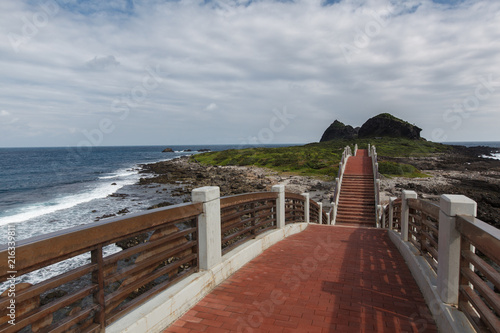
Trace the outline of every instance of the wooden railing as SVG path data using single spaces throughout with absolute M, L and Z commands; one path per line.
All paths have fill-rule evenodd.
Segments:
M 312 201 L 311 200 L 310 207 L 310 222 L 313 223 L 318 223 L 320 216 L 320 207 L 316 202 Z
M 0 332 L 99 332 L 125 314 L 180 280 L 199 270 L 201 257 L 200 222 L 201 216 L 206 216 L 205 201 L 166 207 L 142 213 L 102 221 L 28 239 L 17 242 L 13 249 L 5 245 L 0 248 L 0 281 L 7 290 L 0 296 Z M 310 221 L 317 223 L 320 216 L 325 216 L 319 204 L 300 195 L 291 193 L 263 192 L 219 198 L 221 244 L 219 249 L 224 253 L 268 230 L 277 228 L 278 203 L 283 204 L 279 196 L 284 193 L 284 223 L 305 222 L 305 205 L 310 205 Z M 68 261 L 75 267 L 60 269 L 61 273 L 35 284 L 17 283 L 29 274 L 39 274 L 44 270 L 52 270 L 54 264 L 69 266 Z M 76 262 L 76 256 L 87 256 Z M 14 311 L 8 308 L 15 301 Z M 123 248 L 120 252 L 115 243 Z
M 500 332 L 500 230 L 474 217 L 477 203 L 463 196 L 442 195 L 440 205 L 417 198 L 417 194 L 412 191 L 403 191 L 403 197 L 397 200 L 391 200 L 385 211 L 386 220 L 385 225 L 390 225 L 390 215 L 393 215 L 392 229 L 401 232 L 400 237 L 412 244 L 429 264 L 437 278 L 437 290 L 444 303 L 456 305 L 465 315 L 476 330 L 480 332 Z M 396 219 L 400 220 L 401 228 L 394 228 Z M 471 215 L 459 215 L 455 212 L 465 212 Z M 459 273 L 459 281 L 455 280 Z
M 265 231 L 276 228 L 276 201 L 278 194 L 274 192 L 264 192 L 262 193 L 255 193 L 226 197 L 220 199 L 221 215 L 222 253 L 225 253 L 242 243 Z M 302 213 L 302 220 L 305 218 Z
M 438 222 L 440 209 L 438 205 L 424 200 L 416 199 L 407 199 L 409 210 L 408 233 L 409 231 L 408 239 L 421 253 L 421 254 L 436 272 L 437 271 L 438 255 L 438 249 L 439 227 Z
M 401 230 L 401 202 L 402 204 L 401 198 L 391 198 L 391 201 L 387 204 L 383 210 L 383 220 L 380 227 L 400 232 Z
M 457 229 L 461 235 L 460 282 L 459 309 L 464 312 L 477 331 L 484 332 L 500 332 L 500 275 L 499 271 L 500 267 L 500 230 L 493 227 L 473 217 L 459 216 L 457 219 Z
M 285 223 L 287 224 L 297 222 L 303 222 L 305 214 L 305 199 L 302 195 L 294 193 L 286 192 L 285 195 L 285 209 L 286 213 L 285 218 Z
M 15 274 L 16 278 L 43 268 L 48 269 L 52 265 L 77 256 L 86 254 L 90 259 L 88 263 L 36 284 L 21 284 L 8 288 L 14 291 L 15 298 L 10 297 L 4 293 L 0 299 L 2 318 L 0 332 L 17 332 L 30 325 L 32 331 L 99 331 L 125 313 L 182 278 L 198 270 L 197 216 L 202 212 L 202 204 L 183 204 L 153 211 L 146 214 L 133 214 L 127 217 L 98 222 L 17 242 L 15 249 Z M 4 247 L 0 251 L 0 282 L 8 281 L 11 276 L 12 267 L 7 266 L 8 249 Z M 126 244 L 124 250 L 107 256 L 103 255 L 103 250 L 106 246 L 119 242 Z M 8 323 L 5 311 L 11 303 L 15 299 L 15 325 Z

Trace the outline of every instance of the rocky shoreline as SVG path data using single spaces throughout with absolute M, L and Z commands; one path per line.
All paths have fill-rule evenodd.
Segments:
M 381 177 L 381 201 L 386 204 L 391 196 L 399 196 L 403 189 L 415 190 L 421 198 L 438 201 L 441 194 L 463 194 L 478 202 L 478 218 L 500 228 L 500 160 L 479 157 L 492 153 L 492 147 L 474 147 L 470 148 L 455 146 L 452 152 L 426 157 L 381 158 L 384 160 L 413 165 L 429 176 L 425 178 Z M 204 186 L 220 186 L 222 196 L 226 196 L 252 192 L 269 191 L 273 185 L 284 184 L 287 191 L 295 193 L 309 192 L 312 199 L 322 203 L 327 211 L 330 207 L 330 199 L 335 183 L 308 177 L 293 175 L 284 175 L 264 168 L 241 166 L 209 166 L 203 165 L 186 157 L 182 157 L 177 159 L 144 165 L 141 172 L 149 176 L 140 179 L 139 185 L 148 186 L 169 186 L 170 191 L 158 194 L 158 204 L 150 208 L 161 207 L 180 202 L 189 202 L 192 189 Z
M 318 202 L 323 202 L 324 207 L 330 207 L 329 199 L 334 186 L 334 182 L 322 181 L 311 177 L 292 175 L 280 175 L 276 172 L 262 168 L 250 166 L 209 166 L 203 165 L 186 157 L 182 157 L 177 159 L 144 165 L 142 173 L 154 174 L 140 179 L 139 185 L 168 184 L 176 188 L 172 191 L 186 202 L 191 201 L 190 194 L 194 188 L 206 186 L 220 186 L 221 196 L 227 196 L 253 192 L 270 191 L 273 185 L 282 184 L 286 186 L 286 191 L 296 193 L 310 193 L 310 197 Z
M 417 157 L 384 159 L 412 165 L 428 175 L 428 178 L 407 178 L 397 177 L 391 178 L 381 177 L 381 201 L 386 204 L 391 196 L 399 196 L 402 190 L 413 190 L 417 192 L 419 197 L 434 201 L 438 201 L 441 194 L 462 194 L 476 201 L 478 206 L 477 217 L 486 222 L 500 229 L 500 160 L 481 157 L 490 155 L 494 148 L 486 147 L 471 147 L 455 146 L 452 152 L 430 157 Z

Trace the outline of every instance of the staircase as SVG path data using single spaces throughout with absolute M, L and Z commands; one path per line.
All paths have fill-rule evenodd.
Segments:
M 348 159 L 341 186 L 336 221 L 336 225 L 345 225 L 365 227 L 376 227 L 375 214 L 375 198 L 373 172 L 371 160 L 366 150 L 359 149 L 356 156 L 353 156 Z

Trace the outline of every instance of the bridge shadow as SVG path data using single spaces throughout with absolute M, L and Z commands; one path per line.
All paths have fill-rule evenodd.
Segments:
M 321 280 L 321 291 L 330 295 L 330 303 L 334 303 L 334 310 L 330 319 L 329 332 L 438 332 L 435 323 L 419 289 L 410 272 L 404 260 L 388 236 L 387 231 L 378 229 L 362 228 L 332 227 L 332 234 L 336 240 L 342 244 L 344 255 L 332 258 L 326 265 L 340 265 L 337 274 L 330 275 L 331 279 Z

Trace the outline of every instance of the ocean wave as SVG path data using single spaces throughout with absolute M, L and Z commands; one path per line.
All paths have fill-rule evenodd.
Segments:
M 48 201 L 29 205 L 15 210 L 11 215 L 0 217 L 0 225 L 5 225 L 11 223 L 17 223 L 22 222 L 48 214 L 73 207 L 77 205 L 97 199 L 104 198 L 114 193 L 124 186 L 133 184 L 137 181 L 137 177 L 130 177 L 128 179 L 117 181 L 113 185 L 109 183 L 103 183 L 95 184 L 94 188 L 81 193 L 68 195 Z
M 107 179 L 113 179 L 127 177 L 132 176 L 137 174 L 137 171 L 136 171 L 128 169 L 127 170 L 119 171 L 110 175 L 98 177 L 98 178 L 102 180 Z
M 498 153 L 492 153 L 490 157 L 490 155 L 482 155 L 481 157 L 485 158 L 494 159 L 500 160 L 500 152 L 496 152 Z

